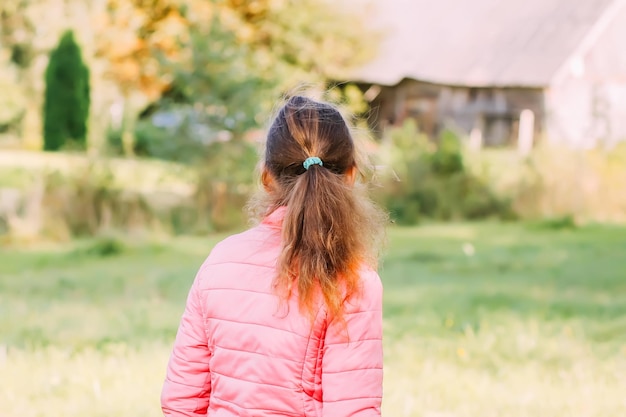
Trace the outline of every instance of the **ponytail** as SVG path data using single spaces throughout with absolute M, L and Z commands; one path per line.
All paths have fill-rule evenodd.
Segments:
M 293 277 L 297 277 L 297 285 L 300 308 L 312 313 L 315 299 L 315 292 L 319 286 L 329 312 L 333 315 L 339 315 L 344 299 L 358 291 L 358 278 L 357 269 L 364 251 L 355 233 L 359 225 L 353 191 L 344 176 L 338 175 L 319 165 L 313 165 L 304 173 L 297 177 L 287 201 L 287 209 L 283 224 L 283 251 L 279 260 L 279 267 L 277 283 L 280 287 L 288 286 Z
M 287 206 L 282 228 L 283 248 L 278 260 L 275 285 L 280 295 L 288 299 L 296 286 L 301 311 L 313 316 L 321 294 L 330 316 L 342 318 L 343 302 L 359 293 L 359 271 L 365 264 L 375 269 L 386 215 L 373 204 L 353 178 L 357 168 L 355 147 L 347 125 L 337 110 L 328 104 L 320 103 L 301 97 L 292 97 L 281 110 L 269 131 L 265 154 L 265 168 L 277 184 L 270 193 L 270 207 Z

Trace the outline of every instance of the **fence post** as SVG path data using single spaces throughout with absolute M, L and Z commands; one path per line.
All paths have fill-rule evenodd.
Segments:
M 534 137 L 534 114 L 530 109 L 526 109 L 521 112 L 520 116 L 518 138 L 518 152 L 523 156 L 527 156 L 531 151 L 533 147 Z

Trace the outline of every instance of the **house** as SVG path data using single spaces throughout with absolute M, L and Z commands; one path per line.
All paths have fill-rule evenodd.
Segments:
M 356 71 L 352 79 L 358 82 L 372 106 L 371 125 L 379 132 L 388 126 L 401 124 L 405 118 L 415 118 L 422 129 L 433 136 L 445 127 L 452 127 L 487 145 L 515 144 L 521 134 L 569 143 L 574 146 L 589 146 L 626 139 L 626 0 L 380 0 L 367 3 L 370 26 L 381 34 L 381 44 L 375 59 Z

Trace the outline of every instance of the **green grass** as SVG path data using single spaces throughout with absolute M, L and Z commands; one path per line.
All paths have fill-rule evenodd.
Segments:
M 383 410 L 385 416 L 461 417 L 510 416 L 584 417 L 625 416 L 626 412 L 626 228 L 609 227 L 561 228 L 550 225 L 487 224 L 434 225 L 390 230 L 390 244 L 380 272 L 385 285 L 385 396 Z M 0 258 L 0 416 L 160 416 L 158 401 L 164 370 L 188 288 L 200 263 L 220 236 L 206 238 L 181 238 L 160 242 L 83 241 L 61 248 L 1 249 Z

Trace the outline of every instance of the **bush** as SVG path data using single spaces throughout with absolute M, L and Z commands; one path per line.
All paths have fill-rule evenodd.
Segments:
M 52 51 L 45 75 L 46 84 L 44 110 L 44 150 L 56 151 L 65 147 L 84 149 L 86 144 L 87 120 L 89 115 L 90 97 L 89 72 L 82 59 L 80 48 L 75 40 L 72 32 L 68 31 L 63 34 L 57 48 Z
M 604 149 L 577 150 L 555 145 L 545 145 L 538 148 L 528 158 L 519 162 L 515 172 L 516 176 L 508 188 L 516 210 L 525 219 L 569 219 L 574 223 L 599 222 L 626 222 L 626 141 L 613 148 Z
M 460 142 L 457 136 L 451 130 L 444 130 L 439 138 L 438 145 L 434 152 L 430 156 L 430 163 L 432 172 L 438 176 L 446 176 L 464 172 L 464 168 L 462 150 Z
M 195 197 L 204 212 L 209 214 L 209 218 L 215 230 L 226 230 L 241 226 L 246 223 L 246 215 L 244 208 L 255 188 L 255 171 L 258 160 L 258 149 L 250 143 L 239 141 L 229 141 L 227 142 L 216 142 L 207 146 L 206 156 L 198 165 L 198 185 Z
M 565 216 L 558 218 L 550 218 L 544 219 L 535 223 L 531 223 L 530 226 L 538 229 L 553 230 L 573 230 L 577 228 L 577 224 L 572 216 Z
M 43 237 L 55 240 L 65 240 L 78 236 L 108 236 L 112 232 L 135 233 L 194 234 L 238 228 L 246 224 L 247 217 L 244 208 L 254 189 L 255 169 L 258 157 L 256 146 L 246 142 L 228 141 L 208 145 L 203 159 L 191 166 L 159 161 L 112 159 L 90 159 L 82 155 L 57 153 L 36 154 L 36 161 L 41 170 L 15 171 L 15 177 L 0 184 L 0 238 L 12 242 L 37 240 Z M 5 171 L 0 176 L 3 180 L 11 171 Z M 105 244 L 103 252 L 108 250 Z
M 52 172 L 45 177 L 46 188 L 42 203 L 45 208 L 45 219 L 44 234 L 56 237 L 61 236 L 93 236 L 107 231 L 116 229 L 128 231 L 138 230 L 149 226 L 152 222 L 153 212 L 142 194 L 122 189 L 117 185 L 111 167 L 104 163 L 100 163 L 85 167 L 77 168 L 72 173 L 64 174 L 57 172 Z
M 160 113 L 161 117 L 145 118 L 137 122 L 134 134 L 135 138 L 133 151 L 134 155 L 147 158 L 154 158 L 176 162 L 191 163 L 202 161 L 211 153 L 211 143 L 228 141 L 231 137 L 230 133 L 213 130 L 204 120 L 200 120 L 192 109 L 183 107 Z M 123 155 L 122 132 L 118 130 L 108 132 L 108 148 L 113 155 Z M 159 123 L 167 124 L 159 127 Z
M 463 148 L 457 136 L 451 131 L 445 130 L 436 141 L 431 141 L 418 131 L 415 121 L 408 119 L 401 128 L 391 129 L 381 147 L 381 164 L 390 168 L 382 180 L 383 186 L 378 193 L 378 197 L 391 213 L 396 222 L 403 224 L 413 224 L 424 218 L 440 220 L 463 219 L 479 219 L 491 217 L 509 218 L 512 214 L 507 202 L 497 197 L 487 185 L 466 169 L 463 156 Z
M 105 236 L 99 238 L 93 243 L 89 246 L 81 251 L 77 251 L 76 254 L 80 255 L 83 254 L 95 257 L 109 257 L 119 255 L 123 253 L 127 249 L 123 241 L 119 239 L 112 237 L 103 237 Z
M 190 143 L 184 135 L 177 132 L 173 132 L 156 127 L 148 120 L 142 120 L 138 122 L 134 133 L 135 137 L 133 144 L 133 154 L 139 157 L 152 158 L 180 162 L 187 162 L 198 156 L 199 152 L 203 152 L 201 145 L 197 143 Z M 110 130 L 107 137 L 109 151 L 114 155 L 123 155 L 122 132 L 118 130 Z

